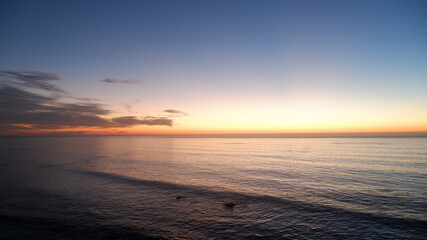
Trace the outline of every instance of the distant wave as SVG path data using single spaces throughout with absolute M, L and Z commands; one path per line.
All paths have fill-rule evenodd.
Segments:
M 427 234 L 427 229 L 424 227 L 427 226 L 427 221 L 387 216 L 376 214 L 353 211 L 335 207 L 316 204 L 299 201 L 289 200 L 272 196 L 264 195 L 258 195 L 245 193 L 226 191 L 215 191 L 202 187 L 190 185 L 185 185 L 161 181 L 138 179 L 112 173 L 83 170 L 76 170 L 80 173 L 85 175 L 104 179 L 112 181 L 115 183 L 136 186 L 141 186 L 178 193 L 185 192 L 189 194 L 193 194 L 199 196 L 212 198 L 218 200 L 234 201 L 239 204 L 269 204 L 278 205 L 295 210 L 298 210 L 315 213 L 327 213 L 339 216 L 348 216 L 352 218 L 356 218 L 360 220 L 371 221 L 395 228 L 400 228 L 404 229 L 409 227 L 425 233 Z

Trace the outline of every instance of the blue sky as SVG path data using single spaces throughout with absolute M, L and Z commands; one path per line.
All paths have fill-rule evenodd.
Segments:
M 191 114 L 179 124 L 189 130 L 199 122 L 215 118 L 205 109 L 213 108 L 216 115 L 229 115 L 233 110 L 222 106 L 233 105 L 249 116 L 245 119 L 231 118 L 232 127 L 243 121 L 244 131 L 252 127 L 261 130 L 260 124 L 273 125 L 280 131 L 289 131 L 295 124 L 284 119 L 282 125 L 264 120 L 254 124 L 246 119 L 262 114 L 267 119 L 281 117 L 275 113 L 303 106 L 309 109 L 321 99 L 334 111 L 339 111 L 335 104 L 343 104 L 342 108 L 363 109 L 363 104 L 384 109 L 389 108 L 388 112 L 358 110 L 357 115 L 371 115 L 362 121 L 384 121 L 384 116 L 409 115 L 408 120 L 401 119 L 392 126 L 399 127 L 420 124 L 415 118 L 426 120 L 427 96 L 427 1 L 396 1 L 381 1 L 2 1 L 0 6 L 0 70 L 31 70 L 59 74 L 64 80 L 57 84 L 78 96 L 98 98 L 118 114 L 128 111 L 122 105 L 132 103 L 136 113 L 151 115 L 168 108 L 178 108 Z M 145 84 L 135 85 L 100 83 L 105 78 L 124 80 L 141 80 Z M 200 131 L 209 129 L 216 123 L 213 119 L 210 124 L 196 127 Z M 253 114 L 249 114 L 253 99 L 260 99 Z M 225 117 L 217 123 L 222 126 L 228 122 Z M 320 129 L 335 131 L 328 126 Z M 323 118 L 320 114 L 308 115 Z M 307 129 L 317 130 L 310 125 Z M 328 122 L 327 118 L 319 122 Z

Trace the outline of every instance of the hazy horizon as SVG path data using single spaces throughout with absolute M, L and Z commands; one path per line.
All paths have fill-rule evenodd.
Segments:
M 255 133 L 257 134 L 249 133 L 231 133 L 223 134 L 219 133 L 203 134 L 202 133 L 198 134 L 93 134 L 71 133 L 63 134 L 65 133 L 37 134 L 22 134 L 0 135 L 0 137 L 44 137 L 42 136 L 51 137 L 71 137 L 75 136 L 78 137 L 85 136 L 92 137 L 115 136 L 120 137 L 120 136 L 163 137 L 185 137 L 218 138 L 398 138 L 427 137 L 427 132 L 355 132 L 351 133 L 339 132 L 334 133 Z

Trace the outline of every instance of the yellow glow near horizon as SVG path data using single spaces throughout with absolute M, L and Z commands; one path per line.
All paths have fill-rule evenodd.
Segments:
M 198 105 L 187 106 L 191 111 L 190 116 L 176 119 L 173 127 L 151 126 L 138 126 L 122 130 L 130 134 L 203 134 L 250 133 L 302 133 L 325 132 L 418 132 L 427 131 L 427 111 L 420 111 L 420 106 L 407 107 L 397 104 L 393 105 L 364 102 L 340 102 L 333 99 L 295 100 L 287 102 L 283 101 L 275 101 L 271 99 L 264 101 L 257 99 L 243 101 L 214 100 L 212 103 L 202 102 Z

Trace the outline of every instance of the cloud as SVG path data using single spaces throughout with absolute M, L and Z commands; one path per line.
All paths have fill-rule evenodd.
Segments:
M 162 111 L 171 115 L 170 116 L 178 117 L 181 116 L 188 116 L 189 114 L 185 112 L 179 110 L 173 109 L 169 109 Z
M 93 98 L 83 97 L 85 98 L 73 98 L 80 101 L 86 101 L 90 102 L 95 101 L 99 101 L 99 99 Z
M 77 127 L 81 126 L 88 127 L 96 127 L 94 126 L 106 127 L 110 124 L 109 120 L 102 117 L 110 112 L 98 104 L 88 103 L 62 103 L 56 98 L 43 96 L 20 89 L 13 86 L 2 86 L 0 89 L 0 124 L 13 126 L 20 125 L 33 126 L 30 128 L 39 129 L 47 129 L 69 127 Z
M 31 132 L 38 130 L 55 130 L 69 128 L 87 127 L 104 128 L 117 128 L 130 127 L 138 125 L 163 126 L 173 126 L 173 120 L 166 117 L 140 116 L 123 116 L 111 118 L 107 116 L 112 112 L 97 102 L 79 100 L 78 102 L 63 102 L 61 96 L 55 95 L 54 96 L 28 91 L 27 88 L 40 89 L 40 85 L 34 84 L 25 85 L 25 90 L 21 85 L 0 78 L 0 128 L 4 134 L 9 134 Z M 6 71 L 0 71 L 4 77 L 5 72 L 12 73 L 7 76 L 17 76 L 13 79 L 25 82 L 24 78 L 30 81 L 55 81 L 61 78 L 54 74 L 50 74 L 33 71 L 28 71 L 22 74 L 22 72 Z M 51 91 L 58 92 L 56 89 L 47 91 Z M 72 98 L 76 101 L 79 98 Z M 64 90 L 58 88 L 61 92 Z
M 122 80 L 109 78 L 105 78 L 105 79 L 99 81 L 106 83 L 115 84 L 140 84 L 144 83 L 143 81 L 139 80 Z
M 2 70 L 4 71 L 0 71 L 0 74 L 5 76 L 9 76 L 9 77 L 24 81 L 58 81 L 63 79 L 57 75 L 52 73 L 48 73 L 36 71 L 14 71 Z
M 3 82 L 4 81 L 13 84 L 33 88 L 60 93 L 68 93 L 54 84 L 50 83 L 52 81 L 58 81 L 62 80 L 58 75 L 51 73 L 47 73 L 36 71 L 16 71 L 4 70 L 0 72 L 0 76 L 4 78 Z
M 155 125 L 172 126 L 172 120 L 164 117 L 155 117 L 147 116 L 149 117 L 138 118 L 134 116 L 123 116 L 125 117 L 120 117 L 112 118 L 111 121 L 119 127 L 133 126 L 136 125 Z

